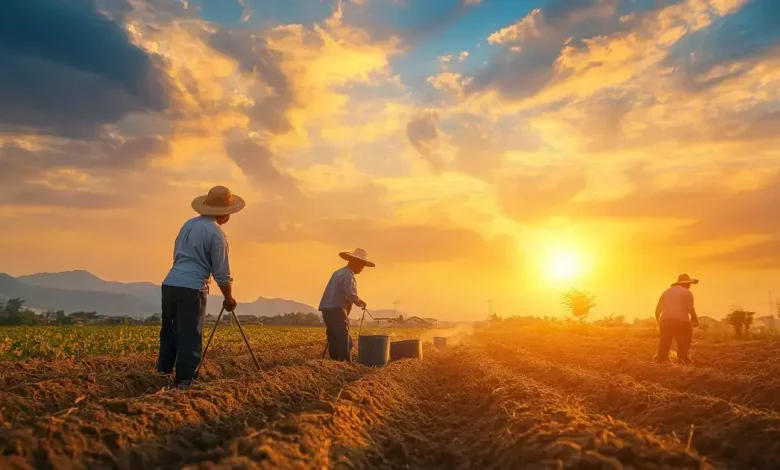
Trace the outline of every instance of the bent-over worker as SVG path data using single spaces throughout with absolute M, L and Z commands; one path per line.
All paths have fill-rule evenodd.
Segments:
M 232 294 L 232 279 L 230 270 L 228 242 L 221 226 L 229 221 L 230 215 L 244 209 L 245 201 L 223 186 L 214 186 L 207 195 L 196 197 L 190 205 L 200 215 L 186 221 L 180 230 L 175 241 L 172 267 L 162 285 L 162 324 L 160 332 L 160 348 L 157 368 L 161 374 L 171 374 L 175 368 L 175 380 L 179 388 L 188 388 L 195 378 L 195 373 L 201 360 L 202 336 L 205 320 L 207 297 L 209 289 L 209 278 L 213 277 L 224 296 L 223 307 L 230 312 L 237 306 Z
M 326 326 L 326 334 L 330 359 L 345 361 L 351 361 L 352 340 L 349 329 L 349 314 L 353 304 L 365 309 L 366 304 L 358 295 L 355 275 L 361 273 L 366 266 L 375 268 L 375 264 L 367 259 L 367 252 L 359 248 L 351 252 L 342 252 L 338 255 L 349 263 L 333 273 L 325 289 L 318 309 L 322 312 L 324 322 Z
M 657 305 L 655 315 L 659 325 L 660 333 L 658 352 L 655 358 L 655 362 L 664 363 L 669 361 L 668 355 L 673 341 L 677 344 L 678 360 L 682 363 L 691 363 L 690 350 L 693 332 L 692 327 L 698 327 L 698 320 L 694 305 L 694 298 L 690 288 L 692 284 L 698 284 L 698 279 L 693 279 L 687 274 L 680 274 L 676 282 L 662 294 Z

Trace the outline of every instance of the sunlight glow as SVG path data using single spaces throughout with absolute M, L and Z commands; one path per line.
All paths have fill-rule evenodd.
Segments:
M 549 275 L 555 280 L 571 280 L 580 276 L 583 268 L 581 259 L 576 253 L 570 252 L 557 252 L 559 253 L 554 253 L 549 261 Z

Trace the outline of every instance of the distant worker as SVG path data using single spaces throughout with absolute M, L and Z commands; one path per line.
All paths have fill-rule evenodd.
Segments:
M 224 296 L 223 307 L 229 311 L 233 311 L 237 303 L 232 294 L 232 281 L 227 238 L 221 227 L 230 220 L 230 215 L 244 209 L 245 201 L 223 186 L 214 186 L 207 195 L 196 197 L 191 204 L 192 208 L 200 214 L 184 223 L 176 238 L 173 256 L 173 265 L 162 284 L 162 324 L 160 332 L 160 348 L 157 368 L 161 374 L 171 374 L 175 368 L 175 381 L 178 387 L 184 389 L 188 388 L 196 378 L 195 373 L 201 359 L 202 333 L 205 321 L 207 297 L 209 290 L 209 280 L 212 275 Z
M 367 259 L 367 252 L 359 248 L 351 252 L 342 252 L 338 255 L 349 262 L 346 266 L 341 268 L 333 273 L 326 287 L 318 308 L 322 313 L 326 329 L 327 343 L 330 359 L 344 361 L 350 361 L 353 344 L 349 329 L 349 316 L 353 304 L 365 309 L 366 303 L 358 297 L 355 275 L 360 274 L 366 266 L 375 268 L 375 264 Z
M 680 274 L 676 282 L 662 294 L 657 305 L 655 314 L 660 330 L 659 348 L 654 360 L 659 363 L 665 363 L 669 361 L 669 353 L 673 340 L 677 345 L 678 362 L 686 364 L 691 363 L 690 353 L 693 331 L 692 327 L 698 327 L 698 320 L 694 305 L 694 298 L 690 288 L 692 284 L 698 284 L 698 279 L 693 279 L 687 274 Z

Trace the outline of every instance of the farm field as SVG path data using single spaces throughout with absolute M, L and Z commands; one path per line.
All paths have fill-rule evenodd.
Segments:
M 202 382 L 187 391 L 171 390 L 168 378 L 155 375 L 156 327 L 0 328 L 0 446 L 0 468 L 325 468 L 780 468 L 780 392 L 780 343 L 694 339 L 694 366 L 652 364 L 655 342 L 651 335 L 612 329 L 555 327 L 486 328 L 467 336 L 451 336 L 451 345 L 439 352 L 429 342 L 435 331 L 389 330 L 394 339 L 425 337 L 423 361 L 401 360 L 379 369 L 321 360 L 324 328 L 245 327 L 257 355 L 263 360 L 261 372 L 254 369 L 236 328 L 219 327 L 204 367 Z

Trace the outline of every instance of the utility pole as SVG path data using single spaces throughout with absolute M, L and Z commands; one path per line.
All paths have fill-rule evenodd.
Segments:
M 493 301 L 491 300 L 489 300 L 487 301 L 488 305 L 488 321 L 492 316 L 492 305 Z
M 392 302 L 394 306 L 394 313 L 397 317 L 397 305 L 401 303 L 400 301 L 396 301 Z

